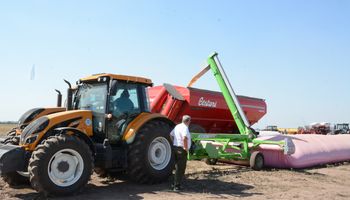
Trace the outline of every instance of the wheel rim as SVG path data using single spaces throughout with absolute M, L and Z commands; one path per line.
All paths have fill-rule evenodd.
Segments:
M 157 170 L 161 170 L 167 167 L 170 161 L 171 157 L 171 147 L 167 139 L 163 137 L 156 137 L 151 143 L 148 152 L 148 159 L 150 164 L 153 168 Z
M 79 180 L 83 172 L 84 166 L 84 162 L 80 154 L 76 151 L 72 149 L 64 149 L 55 153 L 51 158 L 49 162 L 48 169 L 48 174 L 51 181 L 58 186 L 65 187 L 73 185 L 73 184 Z

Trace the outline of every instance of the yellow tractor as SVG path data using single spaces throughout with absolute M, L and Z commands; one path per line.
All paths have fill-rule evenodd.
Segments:
M 0 175 L 6 177 L 4 181 L 15 183 L 19 176 L 30 181 L 33 188 L 39 192 L 48 195 L 68 195 L 76 192 L 86 185 L 93 171 L 116 172 L 125 172 L 131 180 L 141 183 L 157 183 L 165 180 L 170 176 L 173 166 L 173 159 L 169 134 L 174 125 L 172 121 L 160 114 L 151 113 L 148 100 L 147 87 L 153 85 L 150 79 L 138 77 L 108 74 L 97 74 L 78 80 L 73 100 L 72 95 L 68 95 L 67 102 L 67 111 L 59 112 L 42 116 L 27 125 L 20 134 L 20 140 L 18 145 L 0 144 Z
M 5 144 L 13 144 L 18 145 L 19 143 L 20 134 L 25 127 L 33 121 L 45 115 L 51 114 L 64 111 L 67 109 L 63 107 L 61 107 L 62 101 L 62 95 L 60 91 L 56 90 L 58 94 L 57 99 L 57 107 L 43 107 L 33 108 L 27 111 L 23 114 L 21 116 L 18 121 L 18 124 L 6 134 L 6 137 L 2 138 L 0 138 L 0 143 Z
M 12 129 L 8 132 L 4 138 L 0 138 L 0 144 L 11 144 L 18 145 L 19 143 L 20 135 L 24 128 L 32 122 L 37 119 L 43 116 L 59 112 L 65 111 L 67 109 L 64 107 L 62 107 L 62 95 L 60 91 L 56 89 L 57 95 L 57 107 L 41 107 L 33 108 L 27 111 L 19 118 L 17 126 Z M 68 86 L 67 96 L 69 96 L 71 100 L 74 90 L 75 92 L 75 88 L 72 88 L 71 83 L 66 80 L 63 80 L 68 84 L 69 88 Z M 67 106 L 71 105 L 67 101 Z

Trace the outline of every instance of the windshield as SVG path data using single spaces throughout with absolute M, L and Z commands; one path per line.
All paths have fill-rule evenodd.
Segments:
M 105 83 L 93 84 L 89 84 L 83 83 L 79 88 L 76 94 L 76 97 L 74 101 L 74 107 L 77 109 L 86 110 L 90 110 L 99 113 L 105 113 L 106 111 L 106 106 L 107 88 L 107 84 Z

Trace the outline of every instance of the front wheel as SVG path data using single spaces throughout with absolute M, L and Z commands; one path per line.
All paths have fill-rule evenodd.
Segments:
M 129 146 L 128 157 L 128 172 L 129 178 L 134 181 L 140 183 L 147 183 L 152 184 L 161 182 L 166 180 L 171 174 L 173 167 L 173 158 L 171 145 L 170 141 L 170 137 L 171 127 L 168 123 L 162 121 L 155 120 L 148 122 L 140 129 L 135 138 L 135 141 Z
M 68 135 L 59 135 L 50 137 L 37 147 L 33 153 L 29 162 L 29 167 L 30 181 L 33 188 L 39 192 L 48 195 L 50 194 L 59 196 L 71 194 L 77 192 L 86 185 L 92 173 L 93 167 L 93 159 L 91 151 L 88 145 L 83 141 L 77 137 Z

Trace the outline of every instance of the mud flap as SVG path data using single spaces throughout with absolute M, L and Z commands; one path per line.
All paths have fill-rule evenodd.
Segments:
M 5 173 L 17 171 L 26 171 L 26 160 L 25 153 L 26 155 L 24 148 L 14 145 L 8 145 L 0 144 L 0 175 Z

